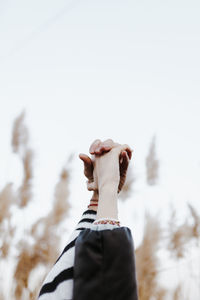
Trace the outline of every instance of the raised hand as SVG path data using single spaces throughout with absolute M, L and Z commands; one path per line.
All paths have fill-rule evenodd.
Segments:
M 104 161 L 104 165 L 106 168 L 105 155 L 106 157 L 106 161 L 109 162 L 109 166 L 110 170 L 107 175 L 110 175 L 105 178 L 105 174 L 101 172 L 101 182 L 102 184 L 102 179 L 106 180 L 115 180 L 115 184 L 118 180 L 118 193 L 121 190 L 125 182 L 128 166 L 132 155 L 132 151 L 128 145 L 122 145 L 115 143 L 110 139 L 103 142 L 102 143 L 99 139 L 94 141 L 90 147 L 89 151 L 92 156 L 91 159 L 88 155 L 84 154 L 79 155 L 80 159 L 84 162 L 84 173 L 88 180 L 88 185 L 87 183 L 88 190 L 98 190 L 98 181 L 96 172 L 94 169 L 95 162 L 102 156 L 101 162 Z M 115 149 L 112 155 L 112 160 L 110 154 L 109 159 L 105 153 L 109 152 L 114 149 Z M 114 162 L 116 162 L 116 158 L 118 161 L 118 168 Z M 113 170 L 114 164 L 115 168 Z M 104 177 L 102 178 L 102 173 Z

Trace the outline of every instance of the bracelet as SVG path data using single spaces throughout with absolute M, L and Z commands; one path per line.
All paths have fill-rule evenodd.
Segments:
M 91 206 L 98 206 L 98 204 L 96 203 L 92 204 L 90 204 L 89 203 L 88 208 Z
M 105 224 L 116 225 L 120 227 L 120 222 L 119 221 L 111 220 L 98 220 L 100 221 L 96 221 L 92 224 L 96 225 L 101 224 Z

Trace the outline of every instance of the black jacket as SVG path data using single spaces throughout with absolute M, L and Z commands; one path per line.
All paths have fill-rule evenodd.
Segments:
M 138 300 L 137 291 L 137 287 L 135 269 L 135 265 L 133 241 L 131 231 L 126 227 L 120 227 L 112 230 L 95 231 L 90 229 L 86 229 L 81 232 L 76 241 L 75 246 L 74 280 L 73 293 L 73 300 Z

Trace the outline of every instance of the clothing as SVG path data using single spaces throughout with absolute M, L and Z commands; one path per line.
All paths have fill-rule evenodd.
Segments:
M 83 214 L 81 218 L 74 231 L 70 237 L 66 246 L 59 257 L 54 265 L 48 274 L 44 282 L 40 291 L 38 300 L 71 300 L 73 295 L 73 279 L 74 267 L 75 247 L 75 243 L 81 231 L 91 227 L 92 223 L 96 220 L 96 212 L 92 210 L 86 210 Z
M 96 218 L 96 212 L 92 210 L 88 210 L 83 213 L 82 217 L 70 239 L 68 244 L 63 251 L 45 280 L 39 295 L 39 300 L 91 300 L 137 300 L 137 288 L 135 270 L 134 251 L 132 238 L 130 230 L 126 227 L 119 227 L 115 225 L 105 224 L 93 225 Z

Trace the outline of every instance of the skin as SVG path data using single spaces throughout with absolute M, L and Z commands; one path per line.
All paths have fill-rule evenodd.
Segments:
M 105 194 L 105 189 L 100 191 L 98 185 L 100 184 L 102 187 L 102 181 L 104 186 L 109 183 L 110 190 L 112 190 L 111 185 L 119 193 L 123 187 L 126 177 L 128 167 L 130 160 L 132 156 L 132 152 L 131 148 L 127 145 L 121 145 L 114 142 L 110 139 L 102 142 L 101 140 L 97 139 L 90 146 L 89 150 L 91 157 L 85 154 L 80 153 L 79 158 L 84 162 L 84 173 L 87 179 L 87 186 L 88 190 L 93 191 L 93 195 L 90 201 L 90 204 L 99 203 L 95 201 L 99 199 L 99 194 Z M 89 206 L 90 209 L 97 210 L 97 206 Z

